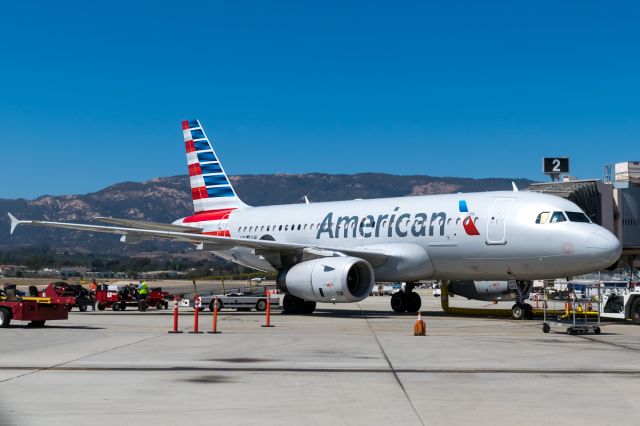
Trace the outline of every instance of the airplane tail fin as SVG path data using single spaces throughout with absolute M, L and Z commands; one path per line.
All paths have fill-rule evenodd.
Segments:
M 198 120 L 184 120 L 182 124 L 194 209 L 195 213 L 206 211 L 247 207 L 238 197 L 227 176 L 203 128 Z

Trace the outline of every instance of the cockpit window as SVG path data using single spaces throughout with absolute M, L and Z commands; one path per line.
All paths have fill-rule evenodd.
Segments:
M 566 218 L 563 212 L 559 211 L 556 211 L 555 213 L 554 211 L 551 217 L 550 223 L 555 223 L 562 222 L 566 221 Z
M 543 212 L 539 214 L 536 219 L 536 224 L 543 224 L 547 223 L 550 213 L 551 212 Z
M 569 220 L 569 221 L 576 222 L 580 222 L 589 223 L 591 222 L 589 218 L 582 212 L 575 212 L 567 211 L 565 212 Z

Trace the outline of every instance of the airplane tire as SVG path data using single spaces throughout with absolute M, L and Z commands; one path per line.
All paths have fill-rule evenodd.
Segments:
M 414 292 L 409 292 L 407 295 L 407 312 L 414 313 L 418 312 L 420 310 L 421 304 L 421 299 L 420 295 Z
M 631 317 L 634 324 L 639 324 L 640 326 L 640 298 L 637 298 L 633 303 L 631 311 Z
M 296 297 L 289 294 L 286 294 L 283 299 L 283 309 L 282 314 L 299 314 L 303 312 L 304 302 L 302 299 Z
M 524 305 L 525 309 L 525 319 L 529 320 L 533 320 L 534 318 L 533 308 L 530 304 L 526 304 Z
M 390 303 L 391 303 L 391 307 L 393 311 L 398 313 L 402 313 L 407 311 L 407 299 L 403 291 L 398 291 L 392 295 Z
M 302 313 L 305 314 L 311 314 L 315 311 L 316 307 L 316 302 L 310 301 L 305 301 L 303 306 Z
M 515 304 L 512 308 L 512 319 L 517 320 L 522 320 L 524 319 L 526 314 L 526 310 L 524 306 L 519 304 Z

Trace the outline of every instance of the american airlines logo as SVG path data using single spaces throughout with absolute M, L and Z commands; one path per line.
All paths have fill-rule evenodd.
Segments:
M 443 236 L 445 231 L 445 224 L 447 217 L 445 212 L 432 213 L 430 217 L 427 213 L 399 213 L 399 207 L 395 207 L 392 214 L 372 215 L 368 215 L 361 217 L 356 215 L 350 216 L 339 216 L 334 219 L 334 212 L 328 213 L 323 220 L 317 232 L 316 239 L 320 239 L 324 235 L 328 238 L 377 238 L 381 236 L 392 237 L 406 237 L 410 235 L 416 237 L 432 236 L 436 235 Z
M 470 212 L 467 206 L 466 200 L 459 200 L 459 210 L 461 214 L 462 224 L 463 222 L 463 227 L 467 235 L 474 236 L 480 235 L 479 231 L 475 225 L 474 214 Z

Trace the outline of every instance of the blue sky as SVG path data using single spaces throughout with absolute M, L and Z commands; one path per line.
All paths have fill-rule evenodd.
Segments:
M 31 198 L 45 194 L 88 193 L 118 182 L 187 173 L 179 122 L 185 118 L 200 118 L 229 174 L 326 172 L 335 173 L 377 172 L 475 177 L 524 177 L 542 180 L 541 157 L 563 155 L 572 158 L 572 174 L 582 177 L 601 177 L 604 163 L 640 159 L 640 14 L 635 2 L 576 1 L 496 2 L 329 2 L 143 2 L 20 2 L 4 3 L 0 19 L 0 141 L 3 161 L 0 170 L 0 198 Z

